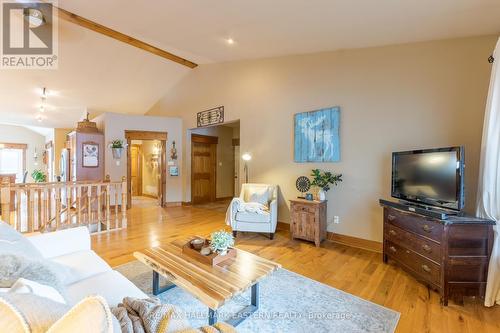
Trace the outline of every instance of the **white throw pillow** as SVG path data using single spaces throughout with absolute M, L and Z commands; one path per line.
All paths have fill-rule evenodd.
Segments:
M 28 280 L 23 278 L 19 278 L 10 289 L 8 293 L 25 294 L 31 294 L 47 298 L 59 303 L 66 304 L 66 302 L 62 295 L 54 288 L 50 286 L 44 285 L 37 282 Z
M 266 188 L 256 188 L 252 189 L 247 201 L 250 202 L 254 202 L 259 203 L 263 205 L 268 206 L 269 202 L 269 190 L 266 186 Z

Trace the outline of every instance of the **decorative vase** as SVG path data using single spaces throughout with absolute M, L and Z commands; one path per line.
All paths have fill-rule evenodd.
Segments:
M 123 150 L 123 148 L 112 148 L 112 151 L 113 159 L 121 159 Z
M 318 197 L 320 201 L 325 201 L 326 199 L 326 192 L 322 189 L 321 188 L 318 192 Z

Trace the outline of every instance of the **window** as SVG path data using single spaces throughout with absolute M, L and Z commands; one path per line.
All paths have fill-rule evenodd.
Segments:
M 25 163 L 26 157 L 25 159 L 27 145 L 23 144 L 0 144 L 0 174 L 16 174 L 16 182 L 22 182 L 24 174 L 26 168 Z

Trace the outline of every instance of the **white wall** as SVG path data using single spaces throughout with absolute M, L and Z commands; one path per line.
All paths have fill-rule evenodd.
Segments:
M 26 159 L 26 169 L 28 172 L 28 176 L 27 180 L 28 182 L 32 181 L 31 174 L 35 169 L 40 169 L 45 171 L 45 167 L 43 163 L 43 152 L 45 148 L 45 138 L 44 136 L 26 128 L 21 126 L 5 125 L 0 124 L 0 143 L 12 143 L 27 144 Z M 35 146 L 38 156 L 38 165 L 35 165 L 34 155 L 35 151 Z
M 220 105 L 225 106 L 225 121 L 240 120 L 241 152 L 249 151 L 253 156 L 250 165 L 250 181 L 280 184 L 279 221 L 289 222 L 289 200 L 299 195 L 294 183 L 298 176 L 309 175 L 313 167 L 344 174 L 344 182 L 328 192 L 328 222 L 332 221 L 334 216 L 340 216 L 340 224 L 329 224 L 329 230 L 342 234 L 378 241 L 382 239 L 382 211 L 378 203 L 378 198 L 390 196 L 391 151 L 458 145 L 466 145 L 466 198 L 468 212 L 474 211 L 482 127 L 491 67 L 487 60 L 495 45 L 498 36 L 475 37 L 283 57 L 204 65 L 199 66 L 172 89 L 147 114 L 183 117 L 185 129 L 196 127 L 196 113 Z M 293 115 L 298 113 L 337 105 L 341 106 L 341 161 L 337 163 L 293 163 Z M 186 198 L 189 189 L 190 177 L 184 177 Z M 184 176 L 189 168 L 184 165 Z
M 99 129 L 104 132 L 105 140 L 105 175 L 110 175 L 112 181 L 120 181 L 122 177 L 127 175 L 126 154 L 123 154 L 120 165 L 118 167 L 112 157 L 111 149 L 107 147 L 110 141 L 118 139 L 125 140 L 125 130 L 137 130 L 167 132 L 168 138 L 166 147 L 167 151 L 167 161 L 171 161 L 169 152 L 172 145 L 172 141 L 176 140 L 176 147 L 182 147 L 182 119 L 174 117 L 159 117 L 143 116 L 127 115 L 112 113 L 105 113 L 93 119 L 97 124 Z M 165 200 L 167 202 L 182 202 L 182 184 L 180 176 L 169 176 L 167 165 L 167 170 Z M 178 156 L 177 165 L 180 165 L 182 158 L 182 151 L 178 148 Z

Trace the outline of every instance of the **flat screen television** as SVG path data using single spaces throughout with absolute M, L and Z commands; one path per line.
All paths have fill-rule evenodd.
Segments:
M 464 147 L 449 147 L 444 148 L 417 150 L 412 151 L 394 152 L 392 155 L 392 186 L 391 193 L 392 197 L 411 202 L 457 211 L 461 211 L 464 206 Z

